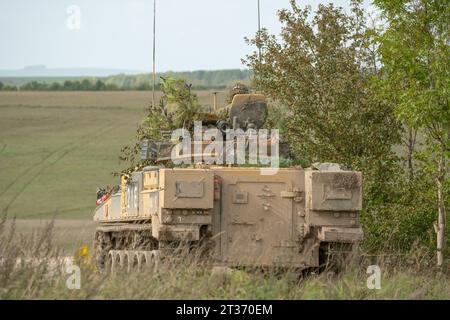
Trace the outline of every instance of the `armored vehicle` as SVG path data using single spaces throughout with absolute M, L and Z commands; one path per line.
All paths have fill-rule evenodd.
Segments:
M 207 242 L 212 260 L 219 265 L 233 266 L 294 267 L 299 269 L 320 266 L 326 263 L 331 250 L 339 249 L 346 253 L 361 240 L 363 235 L 358 216 L 362 206 L 362 176 L 360 172 L 342 170 L 338 164 L 316 164 L 307 169 L 296 167 L 279 169 L 272 175 L 262 174 L 262 168 L 196 163 L 189 167 L 177 168 L 149 166 L 122 179 L 120 186 L 102 198 L 95 211 L 94 220 L 99 224 L 95 236 L 95 251 L 99 268 L 111 267 L 128 269 L 145 264 L 154 264 L 166 249 L 177 245 L 194 246 Z M 267 112 L 264 95 L 238 94 L 233 99 L 224 119 L 215 119 L 216 127 L 260 128 L 264 122 L 261 115 Z M 144 158 L 151 156 L 149 150 L 150 143 L 146 143 L 142 153 Z

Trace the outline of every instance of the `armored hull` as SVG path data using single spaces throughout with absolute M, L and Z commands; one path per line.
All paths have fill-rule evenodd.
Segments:
M 157 260 L 162 250 L 173 245 L 183 244 L 189 246 L 207 242 L 212 260 L 217 264 L 231 266 L 276 266 L 301 268 L 318 267 L 324 263 L 325 249 L 335 245 L 349 250 L 362 239 L 363 235 L 359 220 L 362 203 L 362 177 L 360 172 L 337 170 L 321 170 L 292 168 L 280 169 L 273 175 L 264 175 L 259 168 L 247 168 L 207 166 L 202 168 L 176 169 L 148 167 L 138 172 L 134 172 L 128 180 L 123 179 L 120 190 L 113 194 L 96 209 L 94 219 L 99 225 L 96 232 L 95 243 L 98 266 L 103 269 L 108 261 L 112 264 L 152 263 Z

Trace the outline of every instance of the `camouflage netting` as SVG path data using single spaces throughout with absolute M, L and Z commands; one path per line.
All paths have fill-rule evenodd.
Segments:
M 247 94 L 250 92 L 248 87 L 245 85 L 241 83 L 236 83 L 236 85 L 230 90 L 228 99 L 228 103 L 231 103 L 235 95 L 240 94 Z

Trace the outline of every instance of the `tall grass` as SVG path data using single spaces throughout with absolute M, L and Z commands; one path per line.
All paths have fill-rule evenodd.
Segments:
M 148 269 L 129 273 L 119 272 L 113 274 L 98 272 L 92 265 L 89 258 L 75 257 L 75 263 L 81 267 L 81 289 L 73 290 L 67 288 L 66 281 L 70 275 L 65 272 L 64 260 L 59 249 L 52 242 L 52 223 L 32 235 L 24 236 L 17 233 L 12 222 L 7 227 L 3 220 L 0 224 L 0 299 L 450 299 L 450 276 L 447 270 L 436 271 L 432 266 L 432 254 L 418 247 L 405 255 L 368 256 L 362 253 L 348 261 L 345 268 L 338 274 L 327 271 L 319 273 L 294 270 L 264 270 L 256 268 L 244 268 L 229 270 L 225 272 L 212 272 L 211 268 L 197 252 L 188 252 L 179 248 L 172 256 L 162 260 L 156 271 Z M 381 289 L 368 290 L 366 267 L 376 263 L 381 269 Z

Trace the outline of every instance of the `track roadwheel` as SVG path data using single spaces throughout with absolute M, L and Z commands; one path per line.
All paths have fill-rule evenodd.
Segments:
M 125 252 L 125 256 L 124 267 L 126 267 L 126 271 L 129 273 L 135 272 L 140 270 L 141 268 L 141 255 L 139 251 L 135 251 L 131 250 Z
M 111 273 L 115 273 L 124 270 L 124 269 L 127 265 L 125 264 L 127 259 L 126 254 L 125 252 L 118 250 L 111 250 L 109 253 L 111 257 Z
M 108 273 L 112 271 L 112 260 L 113 258 L 111 254 L 111 250 L 110 252 L 108 252 L 106 259 L 105 257 L 104 269 L 101 271 L 106 271 L 104 272 Z
M 150 251 L 144 251 L 142 254 L 142 258 L 143 270 L 144 268 L 152 272 L 157 272 L 158 270 L 160 257 L 159 250 L 154 250 Z
M 131 272 L 137 271 L 137 272 L 141 271 L 142 267 L 142 255 L 138 252 L 140 251 L 131 251 L 130 254 L 129 260 L 131 264 L 130 269 Z
M 97 231 L 95 234 L 94 247 L 94 259 L 97 270 L 101 271 L 105 270 L 106 264 L 108 260 L 108 253 L 110 246 L 109 235 L 102 232 Z

